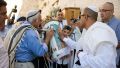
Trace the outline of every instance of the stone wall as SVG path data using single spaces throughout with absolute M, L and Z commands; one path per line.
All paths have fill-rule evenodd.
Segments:
M 90 5 L 94 5 L 98 7 L 99 8 L 103 3 L 108 2 L 112 2 L 114 4 L 115 10 L 114 15 L 120 19 L 120 0 L 68 0 L 70 1 L 66 0 L 66 3 L 64 0 L 60 0 L 61 3 L 60 6 L 62 8 L 70 6 L 71 7 L 80 7 L 81 9 L 81 10 L 87 6 Z
M 23 0 L 23 6 L 22 4 L 21 10 L 19 14 L 21 16 L 26 16 L 27 12 L 30 10 L 34 9 L 38 9 L 38 0 Z
M 115 13 L 114 11 L 115 16 L 119 18 L 120 20 L 120 0 L 60 0 L 57 2 L 59 3 L 54 6 L 55 8 L 56 6 L 61 8 L 64 9 L 66 7 L 80 7 L 81 11 L 85 6 L 93 4 L 91 5 L 95 5 L 99 8 L 103 3 L 108 2 L 113 2 L 113 3 L 115 7 Z M 43 12 L 42 15 L 44 17 L 48 15 L 49 15 L 49 14 L 52 8 L 53 9 L 54 9 L 52 5 L 54 4 L 50 4 L 53 2 L 50 2 L 55 0 L 23 0 L 23 5 L 21 10 L 20 15 L 26 15 L 26 12 L 31 9 L 42 9 Z M 43 2 L 47 2 L 46 6 L 40 5 L 45 3 L 41 3 Z
M 118 18 L 120 19 L 120 0 L 79 0 L 80 2 L 79 1 L 81 9 L 88 5 L 92 5 L 91 4 L 95 5 L 99 8 L 103 3 L 108 2 L 112 2 L 114 5 L 114 9 L 115 7 L 114 11 L 115 9 L 114 15 Z M 100 18 L 99 17 L 99 19 L 100 19 Z

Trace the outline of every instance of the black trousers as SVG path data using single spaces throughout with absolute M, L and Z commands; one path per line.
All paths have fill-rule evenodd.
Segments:
M 32 61 L 35 67 L 36 68 L 46 68 L 45 62 L 46 62 L 45 58 L 43 57 L 38 57 L 36 58 Z
M 120 68 L 120 59 L 119 61 L 119 65 L 118 63 L 117 68 Z
M 68 64 L 58 64 L 54 62 L 53 64 L 53 68 L 68 68 Z

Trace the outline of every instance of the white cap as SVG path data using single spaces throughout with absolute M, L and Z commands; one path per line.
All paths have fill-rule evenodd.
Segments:
M 33 20 L 37 18 L 39 14 L 38 15 L 38 10 L 30 10 L 29 12 L 28 10 L 27 16 L 26 16 L 30 24 L 31 24 Z
M 32 10 L 28 11 L 28 12 L 26 16 L 27 17 L 29 17 L 37 13 L 39 11 L 37 10 Z
M 88 6 L 88 8 L 95 12 L 98 12 L 97 7 L 93 5 L 89 5 L 91 6 Z

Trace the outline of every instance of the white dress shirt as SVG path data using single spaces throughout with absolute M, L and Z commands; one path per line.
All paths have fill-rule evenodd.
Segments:
M 7 49 L 4 47 L 3 42 L 0 36 L 0 68 L 9 68 L 9 60 L 8 56 Z

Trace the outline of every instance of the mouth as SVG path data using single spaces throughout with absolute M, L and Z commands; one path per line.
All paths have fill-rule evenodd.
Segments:
M 102 17 L 104 17 L 104 15 L 102 14 L 99 15 Z

